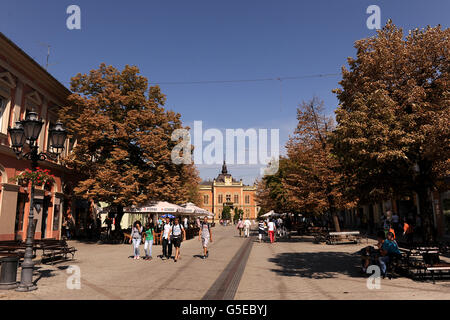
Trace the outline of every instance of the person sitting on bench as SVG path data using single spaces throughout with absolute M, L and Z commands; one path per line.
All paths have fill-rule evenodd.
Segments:
M 362 273 L 366 273 L 367 268 L 371 264 L 376 264 L 376 260 L 377 261 L 380 254 L 380 250 L 382 246 L 385 239 L 385 236 L 384 231 L 381 231 L 377 233 L 377 238 L 378 242 L 377 245 L 377 249 L 372 246 L 368 246 L 360 250 L 361 258 Z
M 394 235 L 392 232 L 388 232 L 387 237 L 388 238 L 384 241 L 380 251 L 380 255 L 381 255 L 378 260 L 380 265 L 382 275 L 383 279 L 386 276 L 387 264 L 391 262 L 394 257 L 398 255 L 402 255 L 395 240 L 394 239 Z

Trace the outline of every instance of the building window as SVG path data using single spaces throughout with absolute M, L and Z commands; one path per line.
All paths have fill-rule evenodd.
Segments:
M 220 194 L 218 196 L 218 203 L 221 204 L 223 203 L 223 196 L 224 195 Z
M 204 195 L 203 203 L 206 204 L 208 204 L 209 200 L 209 196 L 208 195 Z
M 226 201 L 227 203 L 231 202 L 231 194 L 227 194 L 226 197 Z
M 7 105 L 7 101 L 4 97 L 0 96 L 0 132 L 6 132 L 6 131 L 3 125 L 6 106 Z
M 25 203 L 27 202 L 27 198 L 28 198 L 27 194 L 19 193 L 18 195 L 16 211 L 15 229 L 15 233 L 22 231 L 23 227 L 24 211 Z
M 245 197 L 245 204 L 250 204 L 250 197 L 251 196 L 247 195 Z
M 237 203 L 235 204 L 239 203 L 239 196 L 238 195 L 234 195 L 234 203 Z
M 245 210 L 246 218 L 249 218 L 250 213 L 250 209 L 247 209 Z

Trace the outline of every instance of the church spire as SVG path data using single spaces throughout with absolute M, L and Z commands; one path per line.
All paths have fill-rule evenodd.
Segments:
M 227 174 L 227 168 L 225 160 L 224 161 L 222 168 L 222 174 Z

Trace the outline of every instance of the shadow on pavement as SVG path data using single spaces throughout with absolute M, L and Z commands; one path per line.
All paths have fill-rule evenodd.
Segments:
M 282 276 L 292 277 L 295 276 L 317 279 L 335 278 L 339 276 L 338 274 L 361 278 L 365 276 L 359 272 L 359 265 L 360 261 L 359 256 L 351 253 L 335 252 L 310 252 L 300 253 L 282 253 L 273 258 L 270 258 L 269 261 L 274 263 L 282 269 L 272 269 L 272 271 Z
M 36 270 L 34 270 L 34 273 L 37 273 L 37 277 L 33 282 L 34 285 L 37 285 L 38 281 L 42 278 L 47 278 L 56 276 L 55 275 L 53 272 L 53 270 L 38 270 L 41 268 L 36 268 Z
M 293 242 L 291 243 L 304 242 L 312 243 L 314 242 L 314 238 L 310 236 L 293 236 L 289 237 L 276 237 L 276 242 Z

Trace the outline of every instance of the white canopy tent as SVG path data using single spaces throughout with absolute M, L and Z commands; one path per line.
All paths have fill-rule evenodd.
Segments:
M 272 210 L 270 211 L 265 214 L 261 215 L 261 217 L 268 218 L 266 217 L 270 217 L 275 214 L 274 210 Z
M 278 217 L 286 215 L 286 213 L 281 214 L 279 213 L 274 212 L 274 210 L 272 210 L 268 212 L 267 213 L 260 216 L 261 217 L 265 218 L 272 217 Z
M 187 215 L 198 216 L 203 216 L 214 217 L 214 214 L 205 209 L 201 208 L 190 202 L 183 205 L 181 206 L 183 207 L 179 212 Z
M 160 201 L 156 202 L 150 202 L 144 205 L 138 206 L 132 206 L 124 208 L 124 212 L 127 213 L 176 213 L 183 209 L 181 206 L 164 201 Z
M 126 225 L 130 225 L 136 220 L 146 223 L 151 217 L 155 223 L 156 223 L 161 215 L 168 214 L 176 215 L 183 207 L 164 201 L 153 201 L 137 206 L 130 206 L 124 208 L 124 212 L 127 217 Z

